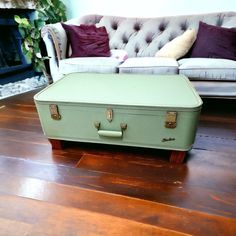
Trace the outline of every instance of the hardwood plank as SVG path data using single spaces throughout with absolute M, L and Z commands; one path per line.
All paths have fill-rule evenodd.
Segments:
M 198 127 L 197 134 L 200 135 L 204 136 L 217 137 L 222 138 L 231 139 L 235 140 L 236 136 L 236 117 L 235 115 L 234 122 L 231 122 L 233 123 L 227 122 L 227 123 L 224 121 L 221 123 L 215 121 L 214 123 L 211 121 L 201 121 Z M 213 118 L 211 117 L 211 119 L 215 119 Z
M 28 234 L 32 229 L 32 225 L 23 222 L 12 220 L 7 219 L 3 218 L 0 218 L 0 235 L 9 236 L 26 236 L 30 234 Z
M 185 184 L 213 189 L 217 189 L 219 185 L 224 192 L 229 192 L 236 187 L 235 162 L 233 162 L 234 156 L 226 154 L 223 159 L 216 159 L 217 153 L 206 151 L 193 149 L 190 153 L 188 163 L 185 165 L 176 165 L 166 162 L 162 162 L 155 158 L 151 159 L 140 158 L 139 156 L 131 156 L 127 157 L 122 155 L 122 153 L 115 155 L 109 154 L 111 155 L 94 155 L 84 154 L 76 167 L 80 168 L 97 171 L 105 173 L 116 174 L 124 176 L 140 178 L 152 182 L 157 182 L 155 181 L 170 183 L 181 183 L 181 186 Z M 165 174 L 171 172 L 171 175 Z M 224 171 L 227 167 L 227 172 Z
M 0 192 L 38 200 L 43 202 L 47 202 L 68 207 L 121 218 L 134 221 L 142 224 L 146 224 L 193 235 L 233 235 L 236 231 L 236 220 L 225 217 L 211 215 L 196 211 L 191 211 L 189 210 L 143 200 L 117 195 L 70 186 L 53 183 L 37 179 L 22 177 L 18 178 L 11 175 L 1 175 L 0 176 L 4 184 L 1 185 Z M 41 220 L 35 217 L 31 211 L 25 213 L 17 214 L 17 219 L 14 212 L 6 212 L 5 207 L 0 213 L 1 214 L 10 219 L 18 220 L 19 221 L 23 219 L 27 223 L 33 224 Z M 16 202 L 14 208 L 18 212 L 22 206 L 22 203 Z M 43 209 L 40 209 L 42 217 L 45 217 L 45 213 Z M 5 206 L 4 201 L 0 205 L 0 209 Z M 32 208 L 35 212 L 34 206 Z
M 8 104 L 2 104 L 0 107 L 0 112 L 1 116 L 9 117 L 14 116 L 20 116 L 34 118 L 38 118 L 38 114 L 35 105 L 15 104 L 10 104 L 6 103 Z
M 42 129 L 38 119 L 36 118 L 23 117 L 9 116 L 0 116 L 0 128 L 6 128 L 16 130 L 24 131 L 28 131 L 41 132 L 42 134 Z
M 216 156 L 221 156 L 222 153 L 227 153 L 231 154 L 236 155 L 236 138 L 231 138 L 216 136 L 212 136 L 208 134 L 201 135 L 197 134 L 195 142 L 193 146 L 196 149 L 201 149 L 203 150 L 216 151 L 220 153 Z
M 175 236 L 189 235 L 180 232 L 174 231 L 159 227 L 145 224 L 121 218 L 74 208 L 70 208 L 53 204 L 12 196 L 8 196 L 0 195 L 0 206 L 1 214 L 5 213 L 16 221 L 15 227 L 18 227 L 17 220 L 30 217 L 33 222 L 33 227 L 29 230 L 28 235 L 41 236 L 78 235 L 116 235 L 118 236 L 129 233 L 129 235 L 139 235 L 148 236 L 152 235 Z
M 0 136 L 0 146 L 1 154 L 0 156 L 14 156 L 19 158 L 20 159 L 39 161 L 43 163 L 51 163 L 64 165 L 71 166 L 75 166 L 82 156 L 82 152 L 76 152 L 76 153 L 68 151 L 60 150 L 52 150 L 51 146 L 48 140 L 46 139 L 45 138 L 45 142 L 39 142 L 38 144 L 34 138 L 32 138 L 32 142 L 28 142 L 20 139 L 16 140 L 8 140 L 2 139 Z M 9 148 L 9 143 L 11 143 L 11 148 Z
M 31 148 L 31 145 L 36 144 L 45 145 L 49 145 L 49 144 L 46 137 L 41 133 L 43 132 L 32 132 L 24 130 L 17 130 L 2 128 L 0 128 L 0 141 L 17 142 L 28 143 L 28 144 Z
M 12 141 L 11 142 L 11 148 L 9 148 L 9 141 L 7 140 L 3 140 L 3 142 L 0 138 L 0 145 L 1 155 L 4 156 L 15 156 L 21 158 L 32 160 L 41 161 L 41 162 L 63 164 L 71 166 L 75 166 L 80 159 L 82 155 L 82 152 L 77 152 L 75 153 L 68 150 L 69 151 L 59 150 L 52 150 L 51 146 L 48 140 L 45 140 L 45 143 L 34 143 L 22 142 L 22 140 Z M 29 148 L 29 145 L 31 145 L 31 148 Z
M 15 156 L 16 152 L 18 157 L 27 159 L 36 160 L 40 160 L 43 162 L 52 163 L 63 164 L 71 166 L 75 166 L 80 159 L 84 152 L 77 150 L 75 151 L 70 149 L 58 151 L 59 150 L 52 150 L 51 145 L 47 138 L 43 134 L 42 132 L 33 132 L 29 131 L 15 130 L 0 128 L 0 151 L 3 156 Z M 11 148 L 9 148 L 9 143 L 11 143 Z M 43 155 L 43 160 L 42 158 Z
M 183 175 L 177 174 L 182 172 L 184 168 L 167 167 L 163 166 L 162 168 L 157 166 L 152 169 L 147 167 L 143 166 L 144 172 L 141 172 L 141 167 L 138 175 L 133 172 L 133 176 L 129 176 L 123 172 L 119 172 L 117 166 L 117 174 L 98 171 L 94 171 L 83 169 L 78 169 L 60 165 L 46 164 L 12 158 L 0 157 L 0 173 L 4 174 L 11 173 L 16 176 L 22 176 L 40 179 L 52 182 L 69 185 L 83 187 L 89 189 L 97 190 L 143 199 L 189 209 L 196 210 L 218 215 L 236 217 L 236 200 L 236 193 L 231 190 L 235 188 L 236 181 L 230 179 L 228 186 L 223 186 L 225 190 L 219 189 L 220 184 L 217 181 L 211 188 L 208 182 L 208 178 L 204 176 L 200 179 L 205 181 L 205 186 L 199 181 L 193 181 L 200 176 L 196 173 L 191 175 L 186 172 L 186 184 Z M 172 171 L 173 175 L 166 176 L 167 171 Z M 151 174 L 146 177 L 147 169 Z M 222 182 L 226 185 L 224 177 Z M 208 174 L 207 167 L 205 174 Z M 219 174 L 219 181 L 221 179 Z M 137 163 L 132 166 L 138 165 Z M 111 165 L 115 166 L 116 164 Z

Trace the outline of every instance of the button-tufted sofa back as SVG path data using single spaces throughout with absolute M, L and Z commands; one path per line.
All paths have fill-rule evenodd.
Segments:
M 220 12 L 216 13 L 210 13 L 191 15 L 170 16 L 151 18 L 143 18 L 123 17 L 113 16 L 91 15 L 86 15 L 82 17 L 72 19 L 66 22 L 68 24 L 73 24 L 77 25 L 82 24 L 95 24 L 98 26 L 105 26 L 109 35 L 109 43 L 111 49 L 123 49 L 127 51 L 129 57 L 139 57 L 154 56 L 157 51 L 164 45 L 171 40 L 180 35 L 187 29 L 198 29 L 199 21 L 205 22 L 209 24 L 220 26 L 225 26 L 229 28 L 236 27 L 236 12 Z M 57 61 L 66 57 L 67 41 L 66 34 L 60 23 L 45 25 L 42 31 L 42 37 L 48 35 L 53 45 L 55 52 L 56 53 L 50 53 L 50 57 L 53 58 L 55 54 Z
M 112 49 L 125 49 L 128 53 L 129 57 L 135 57 L 154 56 L 157 51 L 162 48 L 165 44 L 181 34 L 188 29 L 198 29 L 199 21 L 202 21 L 212 25 L 223 26 L 229 22 L 233 21 L 231 27 L 236 27 L 236 12 L 223 12 L 219 13 L 213 13 L 193 15 L 172 16 L 151 18 L 141 18 L 123 17 L 111 16 L 91 15 L 87 15 L 81 18 L 71 20 L 67 23 L 74 24 L 97 24 L 97 26 L 105 26 L 109 35 L 110 47 Z M 232 16 L 234 20 L 232 20 Z

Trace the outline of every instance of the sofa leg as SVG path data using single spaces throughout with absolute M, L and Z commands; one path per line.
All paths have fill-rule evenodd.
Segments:
M 184 160 L 186 155 L 186 151 L 179 151 L 173 150 L 171 153 L 170 158 L 170 162 L 172 163 L 179 164 L 183 163 Z
M 63 141 L 61 140 L 49 139 L 50 143 L 51 143 L 52 149 L 58 150 L 62 150 L 64 146 L 63 143 Z

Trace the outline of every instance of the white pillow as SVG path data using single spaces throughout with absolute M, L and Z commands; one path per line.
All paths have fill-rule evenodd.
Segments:
M 193 44 L 196 39 L 196 33 L 194 29 L 188 29 L 181 35 L 175 38 L 171 41 L 165 44 L 160 50 L 156 52 L 155 57 L 168 57 L 178 59 L 185 55 L 189 50 Z

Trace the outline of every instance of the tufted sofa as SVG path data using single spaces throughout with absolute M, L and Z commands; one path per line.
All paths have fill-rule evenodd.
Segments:
M 111 73 L 135 73 L 158 74 L 185 74 L 192 82 L 201 96 L 210 97 L 236 97 L 236 61 L 227 59 L 215 58 L 190 58 L 186 57 L 176 60 L 173 58 L 159 58 L 155 57 L 155 53 L 163 47 L 168 42 L 180 35 L 188 29 L 193 29 L 198 30 L 199 22 L 202 21 L 208 24 L 229 28 L 236 28 L 236 12 L 221 12 L 219 13 L 212 13 L 191 15 L 171 16 L 151 18 L 140 18 L 96 15 L 87 15 L 82 17 L 69 20 L 66 24 L 80 25 L 81 24 L 95 24 L 98 26 L 105 26 L 109 36 L 109 45 L 112 52 L 123 50 L 127 52 L 130 64 L 123 64 L 121 60 L 115 56 L 107 57 L 91 57 L 67 58 L 67 35 L 60 23 L 46 25 L 42 31 L 42 36 L 46 46 L 48 55 L 50 58 L 50 69 L 53 82 L 59 79 L 65 74 L 76 72 Z

